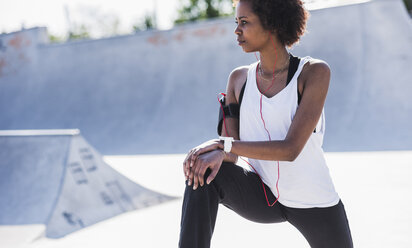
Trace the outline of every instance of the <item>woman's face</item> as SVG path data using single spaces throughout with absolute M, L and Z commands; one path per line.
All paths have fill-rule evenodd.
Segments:
M 235 32 L 237 39 L 238 43 L 242 48 L 246 52 L 251 52 L 260 51 L 266 46 L 270 43 L 270 32 L 264 29 L 261 24 L 260 20 L 257 15 L 253 13 L 251 3 L 242 1 L 239 1 L 236 7 L 236 14 L 235 18 L 237 25 Z

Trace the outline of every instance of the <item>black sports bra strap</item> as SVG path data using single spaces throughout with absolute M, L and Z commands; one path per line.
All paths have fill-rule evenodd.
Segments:
M 288 85 L 292 79 L 296 72 L 299 66 L 300 60 L 302 60 L 298 57 L 296 57 L 291 54 L 290 55 L 290 64 L 288 70 L 287 82 L 286 85 Z
M 292 79 L 298 69 L 301 59 L 298 57 L 296 57 L 291 54 L 290 55 L 290 64 L 288 72 L 287 83 L 286 85 L 288 85 Z M 299 89 L 297 90 L 298 98 L 298 104 L 299 106 L 302 97 L 300 93 L 299 94 Z
M 245 89 L 246 84 L 247 82 L 247 78 L 243 86 L 242 87 L 242 88 L 239 95 L 239 107 L 241 105 Z

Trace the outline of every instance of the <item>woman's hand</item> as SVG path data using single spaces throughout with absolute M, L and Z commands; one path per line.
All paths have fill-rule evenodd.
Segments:
M 186 181 L 189 177 L 189 173 L 191 168 L 192 168 L 196 161 L 199 155 L 218 149 L 223 149 L 223 146 L 218 139 L 214 139 L 206 142 L 192 149 L 187 155 L 183 163 L 184 172 L 186 179 Z
M 196 190 L 198 187 L 198 185 L 203 186 L 204 184 L 204 176 L 207 169 L 211 169 L 211 173 L 206 180 L 207 185 L 214 179 L 218 172 L 225 157 L 225 151 L 218 149 L 212 151 L 200 154 L 192 167 L 190 167 L 188 175 L 188 186 L 192 186 L 191 185 L 193 181 L 193 190 Z

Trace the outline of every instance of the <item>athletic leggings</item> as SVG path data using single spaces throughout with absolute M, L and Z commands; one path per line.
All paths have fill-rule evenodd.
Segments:
M 184 248 L 209 248 L 215 224 L 219 202 L 245 218 L 252 221 L 262 223 L 272 223 L 289 222 L 299 230 L 313 248 L 349 248 L 353 246 L 350 230 L 344 207 L 341 201 L 336 205 L 331 207 L 302 209 L 286 207 L 278 202 L 272 207 L 268 207 L 260 178 L 254 173 L 246 170 L 234 164 L 224 162 L 221 167 L 215 179 L 208 185 L 206 184 L 193 191 L 192 186 L 186 186 L 183 203 L 179 247 Z M 267 186 L 265 185 L 269 201 L 272 202 L 276 199 Z M 208 171 L 205 177 L 206 179 L 210 172 Z

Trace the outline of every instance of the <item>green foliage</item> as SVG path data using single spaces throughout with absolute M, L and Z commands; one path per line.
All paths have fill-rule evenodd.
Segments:
M 103 11 L 99 6 L 85 5 L 79 5 L 75 8 L 67 9 L 67 17 L 69 24 L 69 28 L 67 36 L 67 40 L 90 39 L 94 39 L 98 38 L 115 36 L 121 34 L 120 27 L 120 20 L 115 14 L 108 11 Z
M 154 28 L 154 22 L 153 20 L 150 16 L 146 16 L 144 21 L 144 25 L 146 29 L 150 29 Z
M 70 40 L 81 39 L 90 39 L 90 32 L 87 27 L 83 24 L 75 28 L 70 32 L 69 33 L 68 39 Z
M 233 13 L 232 0 L 186 0 L 185 3 L 181 1 L 181 5 L 182 5 L 178 11 L 178 17 L 175 21 L 176 24 L 187 22 L 192 22 L 198 20 L 227 16 L 231 15 Z
M 412 13 L 412 0 L 404 0 L 405 5 L 409 12 Z
M 136 32 L 153 29 L 157 28 L 156 27 L 156 23 L 153 16 L 146 14 L 143 20 L 139 23 L 134 25 L 133 27 L 133 31 Z
M 59 36 L 51 34 L 48 34 L 49 39 L 51 43 L 56 43 L 63 42 L 65 41 L 64 37 Z

